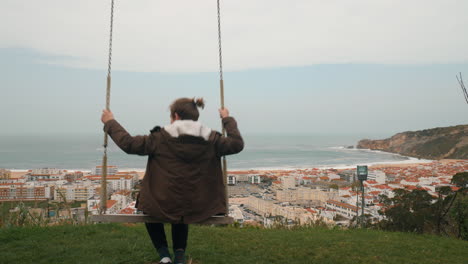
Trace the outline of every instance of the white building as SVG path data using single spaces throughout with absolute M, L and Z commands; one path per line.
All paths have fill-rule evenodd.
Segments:
M 251 209 L 260 215 L 265 217 L 276 216 L 281 216 L 287 219 L 292 220 L 298 220 L 300 224 L 306 224 L 313 220 L 311 217 L 311 213 L 306 210 L 300 206 L 289 206 L 284 203 L 279 204 L 272 200 L 265 200 L 258 197 L 253 196 L 249 196 L 246 205 L 250 209 Z
M 315 189 L 303 187 L 300 187 L 292 189 L 280 189 L 276 191 L 276 197 L 277 201 L 282 202 L 296 202 L 315 201 L 321 203 L 319 204 L 323 204 L 328 200 L 333 199 L 337 199 L 338 195 L 338 191 L 334 190 L 329 190 Z
M 132 190 L 136 182 L 132 176 L 130 175 L 127 175 L 123 176 L 116 176 L 108 177 L 108 183 L 107 187 L 111 189 L 112 191 L 127 190 Z
M 117 207 L 121 209 L 125 208 L 133 201 L 131 197 L 131 192 L 129 191 L 118 191 L 111 195 L 111 200 L 113 200 L 117 201 Z
M 100 198 L 97 196 L 93 197 L 87 201 L 87 208 L 90 214 L 95 215 L 99 213 L 100 202 Z M 118 202 L 115 200 L 107 200 L 107 204 L 106 214 L 117 214 L 121 209 L 123 209 L 118 206 Z
M 54 187 L 36 185 L 32 183 L 2 183 L 0 186 L 0 201 L 5 201 L 12 200 L 10 201 L 19 200 L 42 200 L 51 199 L 50 193 L 51 193 Z
M 339 180 L 340 178 L 341 177 L 337 174 L 332 173 L 328 174 L 328 178 L 331 180 Z
M 27 179 L 30 181 L 49 180 L 49 181 L 64 180 L 66 173 L 66 171 L 53 168 L 44 168 L 42 169 L 35 169 L 31 171 L 32 172 L 28 174 Z
M 124 174 L 119 173 L 115 175 L 111 175 L 106 178 L 107 180 L 107 189 L 109 192 L 113 192 L 121 190 L 132 190 L 136 183 L 138 178 L 132 173 Z M 101 175 L 91 175 L 89 176 L 85 176 L 84 178 L 94 182 L 100 184 L 101 180 Z
M 3 179 L 10 179 L 11 175 L 11 171 L 9 170 L 4 169 L 0 169 L 0 180 Z
M 261 177 L 258 175 L 254 175 L 250 177 L 250 183 L 253 184 L 260 184 L 261 182 Z
M 295 188 L 296 186 L 296 180 L 294 176 L 285 176 L 281 177 L 282 188 L 284 189 Z
M 418 179 L 404 179 L 402 180 L 401 180 L 400 184 L 402 185 L 417 186 L 419 185 L 420 187 L 420 183 Z
M 328 200 L 326 203 L 326 208 L 334 210 L 339 214 L 349 219 L 350 219 L 357 215 L 358 207 L 355 206 L 347 203 L 343 203 L 335 200 Z
M 96 211 L 96 215 L 97 213 L 97 207 L 99 204 L 100 200 L 100 196 L 99 195 L 95 195 L 91 197 L 87 200 L 87 207 L 88 211 L 92 213 L 92 211 Z
M 227 184 L 230 185 L 236 185 L 237 181 L 237 180 L 236 176 L 232 175 L 229 175 L 227 179 Z
M 0 179 L 0 184 L 16 183 L 25 183 L 24 179 L 23 181 L 20 181 L 16 178 L 12 178 L 14 179 Z
M 242 211 L 239 207 L 238 205 L 230 205 L 229 208 L 229 216 L 233 217 L 235 221 L 241 224 L 244 222 L 244 217 Z
M 425 185 L 423 186 L 430 185 L 435 185 L 440 183 L 440 180 L 436 177 L 422 177 L 418 179 L 421 185 Z
M 107 166 L 107 175 L 114 175 L 118 173 L 118 170 L 117 166 Z M 102 175 L 102 166 L 97 166 L 92 170 L 92 174 L 97 175 Z
M 87 185 L 77 184 L 67 184 L 65 185 L 61 185 L 56 187 L 54 191 L 54 200 L 58 201 L 62 201 L 66 200 L 67 202 L 72 201 L 85 201 L 96 194 L 97 190 L 101 186 L 98 184 Z
M 49 174 L 47 175 L 54 174 L 60 174 L 64 173 L 64 171 L 59 169 L 53 168 L 43 168 L 39 169 L 35 169 L 31 171 L 31 173 L 32 175 L 37 174 Z
M 350 196 L 351 194 L 352 188 L 350 187 L 341 187 L 343 188 L 339 188 L 338 193 L 339 196 L 346 196 L 344 195 Z
M 373 180 L 377 182 L 379 184 L 385 184 L 386 182 L 386 176 L 385 172 L 376 170 L 378 171 L 370 171 L 368 174 L 367 180 Z

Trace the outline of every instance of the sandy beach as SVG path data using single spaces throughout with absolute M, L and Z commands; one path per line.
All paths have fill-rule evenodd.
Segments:
M 436 160 L 429 162 L 425 162 L 405 163 L 397 163 L 379 164 L 375 164 L 368 167 L 373 169 L 386 168 L 391 168 L 389 167 L 396 168 L 406 168 L 422 166 L 427 165 L 431 163 L 436 162 L 440 163 L 442 165 L 448 165 L 459 162 L 463 162 L 467 160 L 448 159 L 445 159 L 441 160 Z
M 286 174 L 296 172 L 303 172 L 313 170 L 335 170 L 339 171 L 348 170 L 355 168 L 356 167 L 335 167 L 337 168 L 329 167 L 313 167 L 309 168 L 285 169 L 263 169 L 241 170 L 229 170 L 228 173 L 237 175 L 248 174 Z M 412 168 L 422 166 L 431 166 L 435 164 L 439 164 L 443 166 L 451 166 L 449 165 L 462 162 L 466 162 L 468 160 L 444 159 L 445 160 L 431 161 L 425 160 L 422 162 L 416 162 L 412 163 L 408 162 L 396 163 L 391 163 L 373 164 L 369 165 L 369 170 L 378 169 L 383 169 L 387 168 L 400 169 Z M 11 170 L 11 178 L 18 178 L 28 173 L 28 170 Z M 132 170 L 138 174 L 140 180 L 145 176 L 145 170 Z

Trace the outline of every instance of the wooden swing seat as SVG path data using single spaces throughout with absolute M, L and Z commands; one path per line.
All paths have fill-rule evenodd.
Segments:
M 125 214 L 104 214 L 100 215 L 94 215 L 90 216 L 91 221 L 95 222 L 116 223 L 138 223 L 142 222 L 149 223 L 164 223 L 164 221 L 154 218 L 148 215 L 140 214 L 133 215 Z M 234 218 L 227 216 L 213 216 L 209 218 L 200 222 L 194 224 L 207 225 L 225 225 L 234 223 Z

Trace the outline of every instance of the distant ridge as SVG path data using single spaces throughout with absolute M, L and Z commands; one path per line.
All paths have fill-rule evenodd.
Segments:
M 458 126 L 442 127 L 417 131 L 409 131 L 396 134 L 390 138 L 378 140 L 363 139 L 358 142 L 357 148 L 364 149 L 379 150 L 418 158 L 431 159 L 468 159 L 468 125 L 456 125 Z

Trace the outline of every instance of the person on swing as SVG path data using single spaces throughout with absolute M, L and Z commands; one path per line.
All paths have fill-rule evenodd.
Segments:
M 149 135 L 137 136 L 132 136 L 115 120 L 112 111 L 104 110 L 101 119 L 104 124 L 104 130 L 122 150 L 128 154 L 144 155 L 148 156 L 146 171 L 141 187 L 136 207 L 141 211 L 157 219 L 161 219 L 161 223 L 146 223 L 146 227 L 153 244 L 160 256 L 160 263 L 173 263 L 169 252 L 163 223 L 171 223 L 173 241 L 174 263 L 179 264 L 185 263 L 185 250 L 187 246 L 188 232 L 188 224 L 199 222 L 218 214 L 227 214 L 225 189 L 221 164 L 221 156 L 240 153 L 245 145 L 238 129 L 236 120 L 229 116 L 229 111 L 225 108 L 218 110 L 227 136 L 212 130 L 198 121 L 199 115 L 198 108 L 204 108 L 204 99 L 179 98 L 170 105 L 170 124 L 163 127 L 156 127 L 152 129 Z

